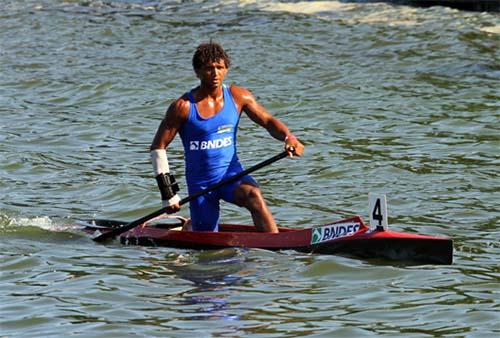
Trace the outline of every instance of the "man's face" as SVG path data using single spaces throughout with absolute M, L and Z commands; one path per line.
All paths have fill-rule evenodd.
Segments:
M 208 62 L 198 69 L 196 72 L 197 77 L 198 77 L 203 85 L 211 88 L 215 88 L 221 86 L 224 79 L 228 71 L 228 69 L 225 64 L 224 60 L 220 60 L 216 61 L 212 61 Z

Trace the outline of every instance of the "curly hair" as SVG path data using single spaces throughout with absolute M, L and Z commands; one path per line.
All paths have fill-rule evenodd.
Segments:
M 194 70 L 198 70 L 205 64 L 208 62 L 215 62 L 220 60 L 224 61 L 227 68 L 229 68 L 231 63 L 230 57 L 227 54 L 222 47 L 222 46 L 217 43 L 211 41 L 208 43 L 204 43 L 199 45 L 196 50 L 193 56 L 192 63 Z

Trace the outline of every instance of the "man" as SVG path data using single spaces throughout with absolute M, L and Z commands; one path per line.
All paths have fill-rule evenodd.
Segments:
M 169 205 L 172 212 L 180 210 L 177 184 L 170 173 L 166 149 L 178 132 L 184 146 L 186 180 L 189 194 L 191 195 L 243 170 L 236 153 L 236 131 L 241 113 L 245 112 L 251 120 L 263 127 L 275 138 L 285 142 L 285 148 L 291 156 L 301 156 L 304 147 L 282 122 L 272 116 L 261 106 L 247 89 L 233 85 L 227 87 L 223 82 L 231 63 L 230 58 L 219 44 L 211 42 L 197 46 L 192 62 L 194 70 L 200 81 L 200 85 L 185 94 L 170 105 L 157 131 L 151 146 L 151 156 L 155 174 L 162 197 L 164 206 Z M 190 203 L 191 224 L 194 231 L 217 231 L 219 219 L 219 199 L 244 207 L 250 211 L 254 224 L 260 232 L 278 233 L 278 228 L 257 184 L 249 174 L 234 183 L 225 185 L 217 190 L 202 196 Z

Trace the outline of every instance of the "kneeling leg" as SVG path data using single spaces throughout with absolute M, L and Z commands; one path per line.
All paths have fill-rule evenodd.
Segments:
M 247 182 L 242 182 L 235 190 L 235 203 L 240 206 L 244 207 L 250 211 L 255 227 L 256 225 L 257 230 L 262 232 L 277 233 L 278 229 L 275 221 L 265 201 L 259 188 Z

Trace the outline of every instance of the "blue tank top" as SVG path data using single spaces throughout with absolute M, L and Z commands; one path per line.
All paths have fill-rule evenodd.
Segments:
M 240 115 L 237 109 L 230 91 L 228 87 L 223 84 L 223 97 L 224 101 L 223 108 L 216 114 L 209 118 L 204 118 L 199 115 L 191 90 L 188 94 L 190 102 L 190 107 L 188 119 L 183 125 L 179 132 L 184 148 L 186 179 L 188 186 L 193 187 L 205 187 L 218 182 L 231 170 L 241 171 L 241 166 L 236 155 L 236 133 Z M 236 170 L 235 166 L 240 168 Z

